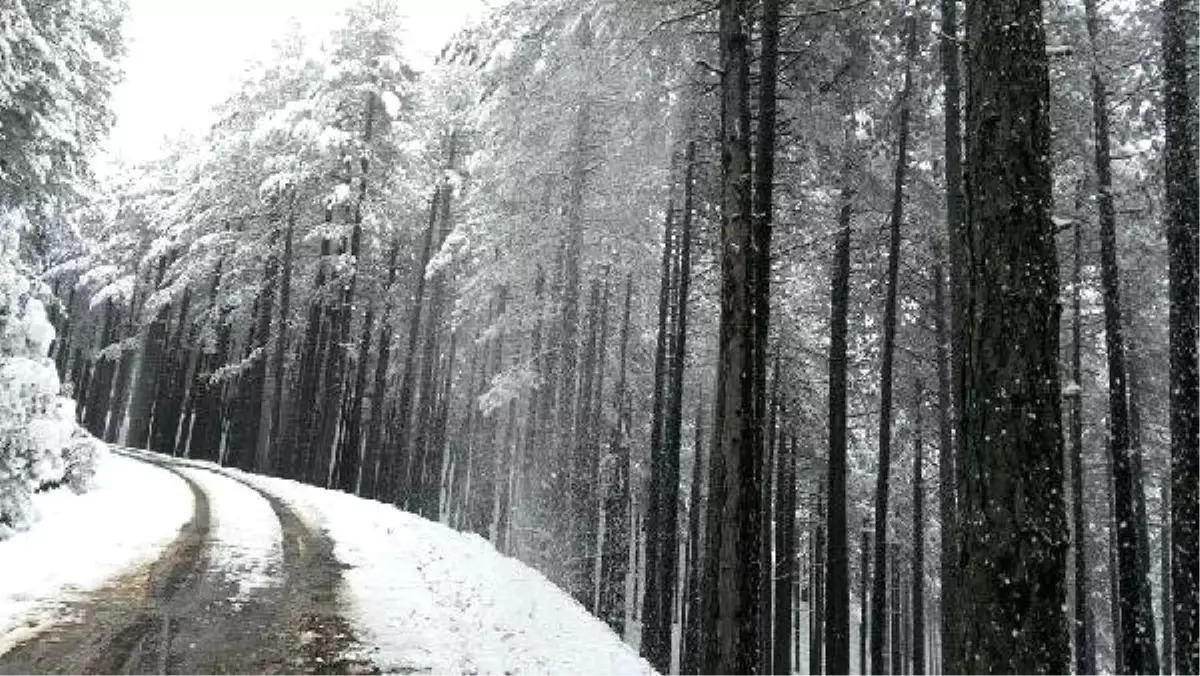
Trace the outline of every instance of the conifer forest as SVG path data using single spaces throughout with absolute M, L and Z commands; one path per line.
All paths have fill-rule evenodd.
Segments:
M 0 0 L 0 546 L 38 532 L 37 502 L 60 483 L 86 490 L 96 458 L 110 454 L 280 479 L 356 496 L 469 535 L 460 541 L 519 561 L 604 625 L 585 625 L 660 674 L 1197 674 L 1200 669 L 1200 346 L 1199 2 L 1175 0 L 483 0 L 426 62 L 410 55 L 408 18 L 424 0 L 344 0 L 317 31 L 280 21 L 199 128 L 164 139 L 147 159 L 120 160 L 106 138 L 121 113 L 111 102 L 134 48 L 122 32 L 137 12 L 123 0 Z M 152 672 L 204 664 L 165 659 Z M 328 520 L 333 555 L 349 557 Z M 281 516 L 285 569 L 291 522 Z

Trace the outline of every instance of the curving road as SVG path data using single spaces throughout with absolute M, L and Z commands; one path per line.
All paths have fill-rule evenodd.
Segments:
M 278 498 L 232 476 L 189 465 L 189 473 L 176 470 L 184 465 L 172 459 L 139 453 L 128 455 L 176 473 L 188 483 L 195 497 L 195 513 L 158 560 L 129 571 L 79 601 L 67 605 L 66 620 L 0 655 L 0 673 L 379 673 L 371 664 L 353 657 L 355 642 L 350 626 L 338 609 L 342 565 L 334 555 L 333 543 L 324 532 L 307 525 L 294 510 Z M 214 555 L 213 500 L 202 483 L 188 475 L 197 471 L 213 473 L 237 481 L 266 500 L 278 520 L 282 536 L 282 562 L 273 583 L 254 590 L 247 598 L 239 598 L 237 572 L 223 569 Z

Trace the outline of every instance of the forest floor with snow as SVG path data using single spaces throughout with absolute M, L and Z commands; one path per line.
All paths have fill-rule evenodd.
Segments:
M 653 674 L 650 666 L 603 624 L 533 569 L 497 553 L 486 540 L 457 532 L 384 504 L 284 480 L 262 477 L 201 463 L 123 449 L 102 459 L 95 490 L 80 496 L 57 490 L 37 496 L 42 518 L 32 530 L 0 543 L 0 673 L 87 672 L 209 672 L 568 673 Z

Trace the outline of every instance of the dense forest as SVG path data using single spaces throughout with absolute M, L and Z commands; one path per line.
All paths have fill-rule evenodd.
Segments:
M 510 0 L 457 32 L 431 67 L 413 65 L 402 42 L 398 0 L 358 0 L 317 40 L 294 26 L 279 32 L 270 57 L 248 69 L 207 133 L 175 138 L 159 159 L 93 175 L 87 163 L 111 122 L 106 98 L 120 71 L 120 3 L 114 0 L 0 1 L 0 201 L 58 332 L 50 353 L 84 428 L 103 441 L 227 465 L 369 497 L 473 533 L 536 568 L 629 641 L 662 673 L 1197 673 L 1200 668 L 1198 433 L 1198 9 L 1196 0 Z

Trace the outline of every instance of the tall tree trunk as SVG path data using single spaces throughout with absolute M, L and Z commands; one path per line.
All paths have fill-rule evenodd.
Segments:
M 968 0 L 966 7 L 968 66 L 966 191 L 970 228 L 969 292 L 961 370 L 957 471 L 959 495 L 957 605 L 951 637 L 958 660 L 946 666 L 963 673 L 1006 671 L 1028 673 L 1065 672 L 1069 667 L 1065 580 L 1068 525 L 1063 497 L 1063 458 L 1060 425 L 1058 266 L 1054 226 L 1050 218 L 1051 193 L 1048 61 L 1041 2 L 1034 0 Z
M 901 625 L 901 574 L 899 566 L 900 546 L 898 542 L 891 542 L 888 547 L 889 553 L 888 569 L 891 578 L 888 587 L 890 602 L 887 616 L 890 620 L 889 641 L 889 674 L 900 675 L 904 674 L 902 651 L 903 635 Z
M 140 355 L 141 359 L 129 406 L 129 419 L 126 443 L 130 447 L 148 449 L 151 417 L 155 399 L 155 389 L 158 371 L 164 366 L 163 362 L 166 350 L 169 303 L 163 303 L 156 309 L 154 318 L 146 330 Z M 161 257 L 158 262 L 153 289 L 157 289 L 161 286 L 167 263 L 166 257 Z
M 419 388 L 420 398 L 416 413 L 418 422 L 408 446 L 411 450 L 412 463 L 410 509 L 429 519 L 437 520 L 439 511 L 441 457 L 438 449 L 432 445 L 430 433 L 437 406 L 440 379 L 436 370 L 441 360 L 441 337 L 443 333 L 443 316 L 447 299 L 447 283 L 450 271 L 446 265 L 432 275 L 427 314 L 424 324 L 425 335 L 422 340 L 421 377 Z M 439 249 L 451 231 L 451 213 L 452 189 L 448 184 L 442 191 L 438 220 L 440 225 L 437 240 Z M 449 169 L 454 170 L 455 149 L 451 149 Z M 452 135 L 450 142 L 453 146 L 457 142 Z M 496 485 L 503 486 L 504 482 L 497 481 Z M 499 316 L 503 322 L 503 310 Z M 504 343 L 503 333 L 499 341 Z M 503 366 L 497 363 L 497 370 Z
M 847 321 L 849 297 L 851 226 L 853 189 L 850 185 L 850 168 L 848 162 L 843 171 L 837 237 L 832 268 L 830 294 L 830 341 L 828 363 L 829 384 L 828 389 L 829 452 L 828 459 L 828 550 L 829 572 L 826 608 L 825 640 L 831 674 L 849 674 L 849 579 L 848 536 L 846 514 L 847 482 Z
M 967 291 L 964 270 L 968 263 L 968 239 L 962 158 L 961 82 L 957 0 L 941 0 L 941 29 L 939 40 L 943 86 L 944 159 L 949 286 L 949 316 L 950 378 L 938 377 L 949 401 L 939 400 L 946 431 L 940 435 L 939 464 L 939 510 L 941 533 L 941 600 L 940 626 L 942 670 L 946 673 L 959 673 L 953 641 L 952 610 L 957 600 L 955 581 L 957 502 L 953 478 L 956 453 L 948 427 L 954 423 L 949 403 L 960 401 L 958 390 L 962 385 L 963 339 L 967 319 L 965 312 Z M 938 341 L 940 349 L 945 350 L 946 341 L 945 336 Z M 944 324 L 947 312 L 941 311 L 939 315 Z
M 921 381 L 916 382 L 916 392 L 914 432 L 913 503 L 913 549 L 911 605 L 911 634 L 910 653 L 912 661 L 912 674 L 922 674 L 926 673 L 925 654 L 924 575 L 924 499 L 923 466 L 922 413 L 924 393 Z
M 1161 491 L 1161 515 L 1160 538 L 1161 552 L 1160 565 L 1161 607 L 1163 611 L 1163 631 L 1161 664 L 1163 676 L 1170 676 L 1173 672 L 1173 618 L 1174 596 L 1172 590 L 1170 524 L 1170 478 L 1163 480 Z
M 760 493 L 757 482 L 762 452 L 758 439 L 761 417 L 756 409 L 761 381 L 753 369 L 757 335 L 752 309 L 759 307 L 753 283 L 762 260 L 754 254 L 750 183 L 749 36 L 750 21 L 748 0 L 721 0 L 719 7 L 720 60 L 722 104 L 721 129 L 721 304 L 719 325 L 718 370 L 710 475 L 710 497 L 706 530 L 703 627 L 706 648 L 701 669 L 715 673 L 756 673 L 760 663 L 757 615 L 759 583 Z
M 629 479 L 630 459 L 626 437 L 628 429 L 628 409 L 626 403 L 627 363 L 632 295 L 632 276 L 626 279 L 625 299 L 620 334 L 617 379 L 614 389 L 614 401 L 617 417 L 612 433 L 606 460 L 607 480 L 603 482 L 605 489 L 604 512 L 605 524 L 601 563 L 601 594 L 599 616 L 619 635 L 623 635 L 626 606 L 626 583 L 628 574 L 630 545 L 630 490 Z
M 580 539 L 586 546 L 585 588 L 593 591 L 587 606 L 594 613 L 599 607 L 599 584 L 597 563 L 600 556 L 600 527 L 602 474 L 601 463 L 601 445 L 599 440 L 603 438 L 603 404 L 609 333 L 609 310 L 611 285 L 607 282 L 607 272 L 600 312 L 600 335 L 595 358 L 595 386 L 585 461 L 589 478 L 585 500 L 586 512 L 580 532 Z
M 863 525 L 860 564 L 860 642 L 859 647 L 860 673 L 865 675 L 871 672 L 869 661 L 868 644 L 869 619 L 868 614 L 869 609 L 868 586 L 871 545 L 871 530 Z
M 1197 5 L 1196 0 L 1163 0 L 1163 61 L 1165 130 L 1166 224 L 1169 271 L 1171 498 L 1172 589 L 1174 594 L 1174 668 L 1180 674 L 1200 672 L 1200 506 L 1200 458 L 1195 451 L 1200 445 L 1200 377 L 1198 370 L 1197 344 L 1200 339 L 1200 290 L 1198 286 L 1198 263 L 1200 259 L 1200 191 L 1197 174 L 1197 127 L 1200 119 L 1194 82 L 1189 82 L 1189 68 L 1198 60 L 1195 44 Z
M 190 287 L 185 287 L 180 301 L 178 318 L 173 331 L 167 340 L 162 369 L 159 373 L 155 389 L 155 401 L 150 443 L 152 450 L 165 454 L 177 454 L 176 445 L 181 414 L 186 376 L 187 357 L 184 348 L 184 337 L 188 331 L 188 317 L 191 293 Z
M 755 261 L 751 281 L 755 306 L 752 314 L 755 336 L 751 351 L 755 381 L 754 417 L 760 421 L 766 421 L 767 359 L 769 332 L 771 266 L 771 245 L 773 225 L 773 196 L 778 70 L 778 48 L 780 29 L 780 0 L 762 0 L 761 7 L 757 133 L 753 172 L 751 256 Z M 762 449 L 763 462 L 758 469 L 760 475 L 755 483 L 762 491 L 759 498 L 761 523 L 758 535 L 760 553 L 758 562 L 760 623 L 758 630 L 760 673 L 770 673 L 773 659 L 771 621 L 772 578 L 771 561 L 772 536 L 771 483 L 770 476 L 772 445 L 763 443 L 761 424 L 752 429 L 754 444 Z
M 673 200 L 669 199 L 664 224 L 659 296 L 658 323 L 654 362 L 654 380 L 650 440 L 650 472 L 646 516 L 647 531 L 645 568 L 648 573 L 642 599 L 643 613 L 641 653 L 660 672 L 669 671 L 671 647 L 670 638 L 670 612 L 664 600 L 670 596 L 670 591 L 665 589 L 666 575 L 662 558 L 670 555 L 663 545 L 662 511 L 664 502 L 661 496 L 668 490 L 666 476 L 664 438 L 669 375 L 668 360 L 673 282 L 673 262 L 676 257 L 675 213 Z
M 952 393 L 950 359 L 947 348 L 949 339 L 947 328 L 948 311 L 945 295 L 946 281 L 941 248 L 935 243 L 933 277 L 934 289 L 935 351 L 938 382 L 937 404 L 938 408 L 938 486 L 939 568 L 940 590 L 938 627 L 939 651 L 937 658 L 940 669 L 945 670 L 951 655 L 948 647 L 951 631 L 949 624 L 955 600 L 953 581 L 956 563 L 954 526 L 956 517 L 955 477 L 951 406 Z
M 811 602 L 813 621 L 809 657 L 809 674 L 819 674 L 830 673 L 825 668 L 823 654 L 825 591 L 826 569 L 825 554 L 826 548 L 823 491 L 819 490 L 816 499 L 814 524 L 812 603 Z
M 272 452 L 276 460 L 273 470 L 278 472 L 283 468 L 291 466 L 291 462 L 282 463 L 280 440 L 284 438 L 283 421 L 283 402 L 284 382 L 287 376 L 284 370 L 285 356 L 289 334 L 288 327 L 291 311 L 291 280 L 293 268 L 293 242 L 296 216 L 295 195 L 294 191 L 290 194 L 286 229 L 284 235 L 284 247 L 281 276 L 279 282 L 279 309 L 271 368 L 274 376 L 270 411 L 264 411 L 265 441 L 269 457 Z M 293 449 L 286 449 L 289 454 Z
M 1154 635 L 1154 620 L 1150 604 L 1149 571 L 1140 569 L 1139 561 L 1142 555 L 1144 532 L 1140 530 L 1136 515 L 1136 494 L 1142 491 L 1141 478 L 1134 473 L 1129 427 L 1127 368 L 1120 306 L 1119 275 L 1116 246 L 1115 208 L 1113 203 L 1107 93 L 1098 58 L 1099 20 L 1095 0 L 1084 0 L 1088 31 L 1092 47 L 1091 88 L 1095 150 L 1094 156 L 1097 181 L 1101 251 L 1101 275 L 1105 314 L 1105 331 L 1109 385 L 1109 447 L 1114 459 L 1115 497 L 1117 526 L 1120 602 L 1122 619 L 1122 641 L 1128 669 L 1134 674 L 1157 673 L 1158 669 Z
M 697 400 L 694 428 L 695 433 L 693 469 L 690 488 L 689 503 L 688 553 L 687 560 L 688 564 L 684 619 L 680 652 L 680 674 L 698 674 L 701 645 L 700 628 L 701 597 L 700 590 L 702 567 L 701 563 L 702 551 L 702 484 L 704 480 L 703 467 L 703 433 L 702 418 L 704 402 L 702 394 Z
M 771 674 L 791 674 L 793 670 L 792 655 L 793 607 L 792 603 L 796 552 L 796 524 L 795 519 L 796 497 L 796 442 L 794 436 L 781 434 L 777 449 L 776 510 L 777 518 L 775 534 L 776 567 L 775 580 L 773 662 Z M 780 419 L 784 417 L 784 409 L 780 406 Z M 829 673 L 849 673 L 834 671 L 831 665 Z
M 1081 287 L 1082 250 L 1082 222 L 1077 220 L 1073 228 L 1072 309 L 1072 386 L 1068 394 L 1070 405 L 1071 470 L 1072 482 L 1072 513 L 1074 537 L 1075 581 L 1074 627 L 1076 674 L 1095 674 L 1094 651 L 1088 639 L 1090 621 L 1088 599 L 1088 564 L 1086 544 L 1086 526 L 1083 496 L 1082 364 L 1081 360 L 1082 344 Z
M 415 368 L 426 282 L 426 270 L 435 245 L 440 249 L 440 241 L 435 242 L 441 192 L 449 187 L 439 184 L 431 197 L 427 228 L 419 256 L 414 267 L 414 290 L 407 323 L 408 332 L 397 406 L 385 445 L 380 472 L 381 493 L 381 497 L 399 505 L 403 498 L 401 491 L 407 488 L 404 476 L 411 451 L 407 445 L 412 414 L 413 396 L 416 379 Z
M 893 200 L 890 218 L 890 233 L 880 375 L 880 406 L 878 443 L 879 453 L 875 500 L 875 558 L 873 570 L 872 610 L 874 615 L 882 615 L 886 604 L 887 570 L 887 525 L 892 426 L 893 372 L 896 328 L 899 262 L 904 198 L 904 183 L 907 170 L 912 82 L 912 65 L 917 55 L 916 20 L 911 14 L 906 21 L 907 51 L 904 85 L 901 95 L 896 167 L 894 175 Z M 883 652 L 884 624 L 876 622 L 871 636 L 873 673 L 880 673 L 876 664 L 882 664 Z
M 388 371 L 390 364 L 393 330 L 390 300 L 395 292 L 394 287 L 398 270 L 399 237 L 392 242 L 388 258 L 388 270 L 387 283 L 383 290 L 385 301 L 378 345 L 378 349 L 372 388 L 365 447 L 363 482 L 361 493 L 364 497 L 375 498 L 380 496 L 380 475 L 383 456 L 381 446 L 383 434 L 386 426 L 383 417 Z M 469 406 L 468 410 L 473 410 L 474 406 Z

